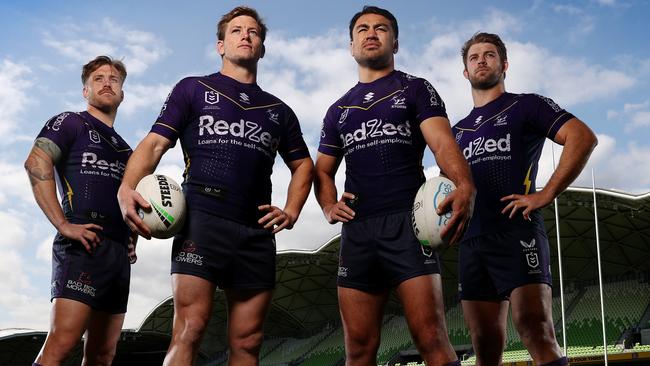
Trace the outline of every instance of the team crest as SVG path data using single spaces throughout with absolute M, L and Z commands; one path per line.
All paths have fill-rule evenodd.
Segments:
M 392 102 L 393 100 L 393 106 L 392 104 L 391 108 L 394 108 L 405 109 L 406 107 L 405 101 L 407 99 L 398 95 L 396 95 L 391 98 Z
M 205 91 L 205 99 L 204 99 L 207 104 L 213 105 L 218 103 L 219 101 L 219 94 L 213 91 Z
M 347 109 L 344 109 L 340 116 L 339 120 L 339 124 L 342 124 L 345 120 L 347 117 L 350 110 L 350 109 L 345 108 Z
M 100 136 L 97 131 L 93 130 L 90 130 L 89 133 L 90 140 L 94 143 L 100 143 L 101 141 Z
M 507 121 L 506 121 L 508 116 L 507 115 L 503 115 L 498 117 L 497 116 L 494 126 L 503 126 L 507 125 Z
M 266 112 L 268 117 L 270 121 L 276 124 L 279 124 L 278 120 L 279 114 L 280 113 L 276 113 L 274 109 L 267 109 Z
M 461 129 L 460 132 L 459 130 L 455 136 L 455 139 L 457 143 L 460 143 L 460 139 L 461 140 L 463 135 L 463 131 Z

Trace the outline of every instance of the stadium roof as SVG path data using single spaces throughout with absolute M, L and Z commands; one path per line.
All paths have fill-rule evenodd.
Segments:
M 339 322 L 336 292 L 336 278 L 338 263 L 339 236 L 335 236 L 314 251 L 288 250 L 278 252 L 277 265 L 277 284 L 269 316 L 266 323 L 265 334 L 271 337 L 303 337 L 321 330 L 326 324 Z M 636 195 L 596 188 L 596 205 L 598 209 L 598 224 L 603 273 L 604 277 L 616 277 L 650 270 L 650 193 Z M 596 233 L 594 210 L 594 191 L 586 188 L 571 187 L 558 198 L 563 275 L 566 286 L 577 281 L 593 281 L 597 276 Z M 215 295 L 213 315 L 201 349 L 209 357 L 213 357 L 226 348 L 226 313 L 224 295 L 218 291 Z M 138 330 L 170 334 L 173 315 L 173 307 L 171 298 L 164 301 L 149 314 Z M 442 253 L 444 291 L 447 298 L 455 297 L 457 282 L 457 248 L 449 248 Z M 558 280 L 555 206 L 552 204 L 542 210 L 551 245 L 554 281 Z M 399 305 L 394 295 L 386 308 L 388 313 L 398 311 Z
M 270 337 L 303 337 L 319 331 L 328 323 L 339 323 L 339 317 L 336 294 L 336 277 L 338 262 L 339 236 L 335 236 L 314 251 L 288 250 L 278 252 L 276 277 L 277 285 L 265 329 L 266 335 Z M 650 271 L 650 193 L 635 195 L 608 190 L 596 189 L 596 203 L 598 210 L 598 225 L 603 273 L 604 277 L 617 277 Z M 596 234 L 593 193 L 591 189 L 571 187 L 558 198 L 563 274 L 566 286 L 571 286 L 576 282 L 594 281 L 597 277 Z M 213 314 L 201 348 L 202 359 L 217 358 L 226 347 L 226 311 L 223 293 L 216 291 L 214 299 Z M 168 298 L 154 308 L 134 334 L 147 335 L 147 339 L 158 336 L 165 340 L 171 333 L 173 314 L 172 299 Z M 34 346 L 40 348 L 44 334 L 32 333 L 7 335 L 4 331 L 0 335 L 0 353 L 9 350 L 21 352 L 23 348 L 27 359 L 33 355 Z M 441 253 L 443 270 L 443 283 L 446 297 L 455 298 L 457 277 L 457 248 L 449 248 Z M 542 210 L 550 241 L 554 280 L 558 279 L 555 208 L 553 204 Z M 387 307 L 387 313 L 399 312 L 399 303 L 393 295 Z

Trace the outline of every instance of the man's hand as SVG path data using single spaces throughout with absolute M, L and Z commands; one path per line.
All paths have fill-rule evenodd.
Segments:
M 132 233 L 129 237 L 129 242 L 127 247 L 128 251 L 128 256 L 130 264 L 135 264 L 137 260 L 136 247 L 138 238 L 138 234 L 136 233 Z
M 516 215 L 519 210 L 523 209 L 522 214 L 525 220 L 530 220 L 530 214 L 533 210 L 544 207 L 550 203 L 554 197 L 550 196 L 544 190 L 527 195 L 513 194 L 501 198 L 500 202 L 509 202 L 501 212 L 503 214 L 508 215 L 511 220 Z
M 57 229 L 61 235 L 69 239 L 80 242 L 91 255 L 94 249 L 94 248 L 100 244 L 101 240 L 97 232 L 104 230 L 101 226 L 94 224 L 73 224 L 65 220 Z
M 272 232 L 274 234 L 284 229 L 288 230 L 292 229 L 297 217 L 293 216 L 279 208 L 275 206 L 268 204 L 258 206 L 259 211 L 268 212 L 262 218 L 258 220 L 258 223 L 266 229 L 273 229 Z
M 459 187 L 450 193 L 440 204 L 437 210 L 437 214 L 441 215 L 451 210 L 453 215 L 445 227 L 441 232 L 441 238 L 448 238 L 450 234 L 449 246 L 454 245 L 461 240 L 466 227 L 473 213 L 475 196 L 476 192 L 473 186 L 468 187 Z
M 330 224 L 334 224 L 338 222 L 348 222 L 353 219 L 355 215 L 355 211 L 351 207 L 346 204 L 347 200 L 355 200 L 355 195 L 348 192 L 344 192 L 341 197 L 339 201 L 333 204 L 327 205 L 323 207 L 323 212 L 327 220 Z
M 123 184 L 119 188 L 117 197 L 124 221 L 131 230 L 147 239 L 151 239 L 151 233 L 149 228 L 147 227 L 139 216 L 137 211 L 139 207 L 147 211 L 151 210 L 150 204 L 135 190 Z

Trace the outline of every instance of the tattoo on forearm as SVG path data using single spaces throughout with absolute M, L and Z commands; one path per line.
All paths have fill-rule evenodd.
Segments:
M 54 175 L 53 170 L 51 166 L 46 166 L 46 163 L 37 157 L 30 155 L 25 163 L 25 169 L 27 170 L 31 185 L 33 186 L 42 181 L 54 180 Z

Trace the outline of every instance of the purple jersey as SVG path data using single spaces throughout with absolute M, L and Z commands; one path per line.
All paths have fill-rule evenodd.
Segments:
M 356 219 L 410 210 L 417 190 L 424 180 L 422 161 L 426 143 L 419 127 L 420 123 L 431 117 L 447 117 L 443 102 L 431 84 L 425 80 L 399 71 L 393 71 L 388 75 L 369 83 L 359 83 L 331 106 L 326 114 L 321 134 L 319 152 L 338 157 L 344 156 L 346 165 L 345 191 L 352 193 L 359 197 L 355 209 Z
M 530 222 L 523 219 L 520 212 L 512 219 L 500 213 L 507 203 L 499 201 L 502 197 L 512 194 L 526 194 L 536 191 L 535 182 L 540 155 L 546 138 L 553 139 L 562 125 L 574 116 L 561 108 L 549 98 L 534 94 L 517 94 L 505 93 L 486 105 L 472 110 L 468 116 L 457 123 L 453 128 L 456 140 L 469 164 L 477 191 L 474 214 L 464 238 L 468 239 L 482 234 L 532 228 L 544 231 L 542 214 L 537 209 L 532 213 Z
M 85 111 L 80 113 L 64 112 L 49 120 L 39 134 L 37 138 L 47 138 L 56 144 L 62 152 L 62 157 L 56 165 L 57 183 L 61 196 L 64 215 L 69 222 L 77 224 L 95 223 L 103 227 L 100 234 L 126 244 L 130 232 L 123 220 L 116 196 L 129 157 L 132 151 L 128 144 L 114 130 Z
M 292 110 L 279 99 L 264 91 L 256 84 L 244 84 L 219 73 L 207 76 L 185 78 L 174 87 L 163 106 L 161 113 L 151 130 L 175 143 L 176 139 L 180 139 L 185 159 L 185 167 L 183 187 L 189 209 L 196 209 L 246 224 L 254 224 L 262 216 L 257 206 L 271 203 L 271 172 L 278 151 L 286 163 L 308 157 L 309 153 L 303 138 L 297 118 Z

